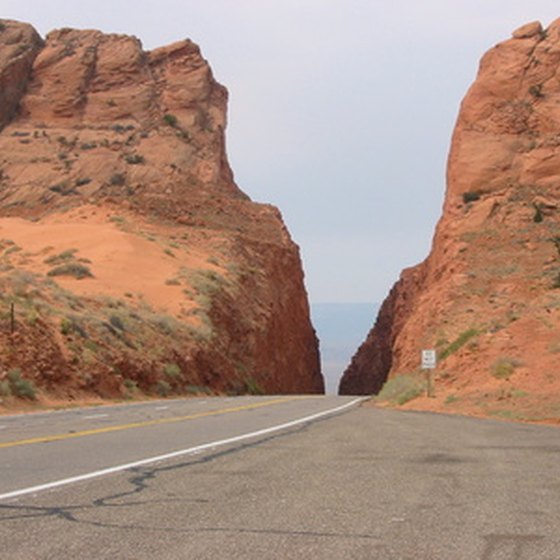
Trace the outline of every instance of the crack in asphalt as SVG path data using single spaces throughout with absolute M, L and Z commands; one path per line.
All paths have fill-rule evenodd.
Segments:
M 207 455 L 175 464 L 150 467 L 138 467 L 129 469 L 128 472 L 133 474 L 126 481 L 132 487 L 125 491 L 97 498 L 89 504 L 59 506 L 41 506 L 21 504 L 0 504 L 0 523 L 23 520 L 56 519 L 75 524 L 107 529 L 135 530 L 182 534 L 215 533 L 263 534 L 289 536 L 352 539 L 381 540 L 377 535 L 344 532 L 292 530 L 286 529 L 234 527 L 202 527 L 181 528 L 146 526 L 137 524 L 113 523 L 86 519 L 82 516 L 106 508 L 116 508 L 139 507 L 156 504 L 177 503 L 193 504 L 200 503 L 210 503 L 208 499 L 170 498 L 143 500 L 136 498 L 149 489 L 151 485 L 162 474 L 211 463 L 228 456 L 307 430 L 311 424 L 327 421 L 329 418 L 321 418 L 284 432 L 268 436 L 253 442 L 243 443 L 221 451 L 211 452 Z

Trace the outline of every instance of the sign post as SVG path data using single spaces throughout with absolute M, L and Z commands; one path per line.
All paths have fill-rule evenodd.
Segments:
M 427 397 L 431 398 L 436 396 L 435 395 L 433 383 L 433 371 L 436 367 L 437 363 L 436 350 L 432 349 L 422 350 L 421 357 L 421 366 L 423 370 L 426 370 L 427 386 Z

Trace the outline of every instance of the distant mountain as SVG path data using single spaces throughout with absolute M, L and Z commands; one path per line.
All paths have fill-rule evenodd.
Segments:
M 326 392 L 332 394 L 337 392 L 339 380 L 344 370 L 348 365 L 353 355 L 371 327 L 380 305 L 373 303 L 316 303 L 311 305 L 312 320 L 320 341 L 322 368 L 326 386 Z

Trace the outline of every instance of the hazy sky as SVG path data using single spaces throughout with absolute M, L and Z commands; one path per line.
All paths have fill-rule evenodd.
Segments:
M 218 80 L 230 90 L 228 153 L 239 186 L 255 200 L 277 204 L 302 254 L 310 299 L 315 302 L 381 302 L 403 268 L 421 261 L 428 253 L 435 224 L 439 216 L 445 187 L 445 164 L 459 104 L 476 73 L 480 55 L 524 23 L 538 19 L 546 26 L 560 15 L 560 5 L 554 0 L 173 0 L 2 0 L 0 17 L 31 22 L 42 35 L 57 27 L 95 28 L 138 36 L 148 50 L 188 36 L 200 45 Z

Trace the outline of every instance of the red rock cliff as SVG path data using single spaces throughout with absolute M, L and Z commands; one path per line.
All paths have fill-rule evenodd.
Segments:
M 438 348 L 441 394 L 492 400 L 503 390 L 504 378 L 528 395 L 554 393 L 560 368 L 560 214 L 560 19 L 545 29 L 538 23 L 531 23 L 515 31 L 511 39 L 497 45 L 483 57 L 477 78 L 463 100 L 453 136 L 447 171 L 447 189 L 442 216 L 437 226 L 430 255 L 419 267 L 405 270 L 385 303 L 376 324 L 345 373 L 340 386 L 341 393 L 376 393 L 388 377 L 418 372 L 421 348 Z
M 0 213 L 3 257 L 0 278 L 4 293 L 2 307 L 15 299 L 19 310 L 32 306 L 33 322 L 18 314 L 15 334 L 0 333 L 0 382 L 16 366 L 42 389 L 68 396 L 80 391 L 112 394 L 138 388 L 146 392 L 184 392 L 188 386 L 233 391 L 304 393 L 323 391 L 315 332 L 311 325 L 299 253 L 275 208 L 254 203 L 236 186 L 225 152 L 227 90 L 215 80 L 198 47 L 188 39 L 147 53 L 135 37 L 65 29 L 50 32 L 44 43 L 30 26 L 0 19 Z M 95 248 L 80 240 L 86 226 L 99 241 Z M 79 280 L 71 275 L 87 262 L 92 276 Z M 75 267 L 58 277 L 52 265 L 63 261 Z M 47 357 L 39 355 L 36 345 L 42 331 L 46 337 Z M 56 237 L 60 223 L 76 238 Z M 138 265 L 154 252 L 154 261 L 141 269 Z M 36 241 L 40 231 L 44 232 L 44 243 Z M 128 287 L 121 283 L 129 269 Z M 161 270 L 157 285 L 151 278 Z M 13 347 L 13 336 L 18 340 L 19 351 Z M 89 375 L 81 375 L 86 361 Z M 63 304 L 62 291 L 70 298 Z

